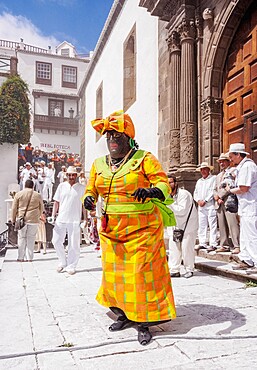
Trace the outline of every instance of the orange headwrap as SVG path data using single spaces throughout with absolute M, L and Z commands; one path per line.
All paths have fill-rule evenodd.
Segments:
M 92 121 L 91 122 L 92 125 L 94 129 L 102 135 L 107 131 L 113 130 L 124 133 L 131 138 L 134 139 L 135 135 L 135 129 L 132 120 L 128 114 L 124 114 L 123 110 L 122 110 L 112 113 L 111 115 L 104 119 L 96 119 Z

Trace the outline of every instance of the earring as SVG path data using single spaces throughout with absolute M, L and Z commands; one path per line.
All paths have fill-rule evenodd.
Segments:
M 135 147 L 135 142 L 131 137 L 129 140 L 129 144 L 132 149 L 136 148 Z

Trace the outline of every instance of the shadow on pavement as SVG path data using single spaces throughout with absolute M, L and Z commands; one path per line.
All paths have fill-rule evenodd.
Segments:
M 189 332 L 192 328 L 203 326 L 215 324 L 231 322 L 230 323 L 229 327 L 226 328 L 215 333 L 215 335 L 230 334 L 234 330 L 245 325 L 246 324 L 246 320 L 245 316 L 240 313 L 236 310 L 229 307 L 220 306 L 205 304 L 189 304 L 187 305 L 177 305 L 177 318 L 174 320 L 160 326 L 165 333 L 158 333 L 158 335 L 173 334 L 185 334 Z

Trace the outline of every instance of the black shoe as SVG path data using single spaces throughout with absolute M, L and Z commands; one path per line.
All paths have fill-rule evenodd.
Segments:
M 180 273 L 178 272 L 174 273 L 170 273 L 170 277 L 180 277 Z
M 122 318 L 118 318 L 118 320 L 109 326 L 109 330 L 112 331 L 118 331 L 124 329 L 131 321 L 125 317 L 120 317 Z
M 138 329 L 138 342 L 142 345 L 146 345 L 151 341 L 152 337 L 152 335 L 148 328 L 148 327 L 139 326 Z

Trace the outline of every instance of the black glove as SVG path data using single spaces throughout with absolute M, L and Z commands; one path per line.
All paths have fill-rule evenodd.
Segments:
M 84 200 L 84 205 L 85 209 L 89 210 L 90 211 L 94 210 L 95 209 L 94 200 L 95 200 L 94 197 L 90 196 L 87 196 Z
M 155 187 L 151 188 L 139 188 L 131 195 L 134 196 L 134 199 L 139 201 L 140 203 L 141 199 L 143 204 L 147 198 L 157 198 L 161 200 L 163 200 L 165 199 L 163 194 L 161 190 L 158 188 Z

